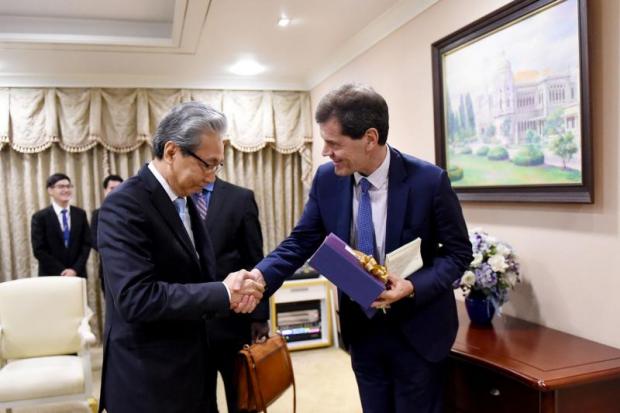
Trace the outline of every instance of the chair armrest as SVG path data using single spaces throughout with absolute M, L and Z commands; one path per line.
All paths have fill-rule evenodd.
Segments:
M 82 319 L 78 328 L 78 334 L 79 332 L 82 347 L 86 347 L 95 343 L 96 342 L 96 338 L 91 329 L 89 323 L 89 319 L 92 317 L 93 313 L 91 309 L 87 307 L 87 311 L 86 316 Z
M 0 323 L 0 368 L 4 366 L 5 362 L 5 360 L 2 355 L 2 347 L 3 349 L 2 342 L 2 326 Z

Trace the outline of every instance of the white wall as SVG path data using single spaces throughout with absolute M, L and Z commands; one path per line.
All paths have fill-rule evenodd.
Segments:
M 619 73 L 620 1 L 592 0 L 590 4 L 590 24 L 592 120 L 595 172 L 595 201 L 594 205 L 464 203 L 463 207 L 469 227 L 482 227 L 497 237 L 513 245 L 520 257 L 524 281 L 513 294 L 512 299 L 504 308 L 505 312 L 605 344 L 620 347 L 620 258 L 618 185 L 620 174 L 618 167 L 619 100 L 620 92 Z M 356 81 L 370 84 L 385 97 L 390 107 L 391 126 L 388 142 L 403 151 L 434 162 L 434 136 L 430 44 L 507 3 L 503 0 L 442 0 L 314 88 L 312 92 L 313 109 L 327 91 L 345 82 Z M 315 124 L 314 168 L 327 160 L 320 155 L 322 144 Z

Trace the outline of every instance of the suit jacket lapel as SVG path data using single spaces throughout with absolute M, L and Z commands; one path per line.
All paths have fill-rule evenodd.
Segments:
M 50 206 L 49 208 L 48 206 L 48 214 L 47 219 L 51 221 L 52 225 L 55 230 L 56 236 L 59 243 L 64 246 L 64 239 L 62 231 L 61 225 L 53 207 L 54 206 Z
M 147 187 L 151 192 L 151 199 L 155 207 L 161 214 L 165 222 L 170 228 L 175 235 L 198 266 L 199 265 L 198 258 L 196 255 L 196 251 L 180 218 L 174 205 L 165 191 L 146 165 L 140 170 L 139 175 L 145 182 Z
M 70 226 L 70 230 L 69 245 L 73 244 L 75 239 L 76 239 L 78 230 L 81 225 L 81 223 L 78 219 L 76 215 L 76 211 L 75 208 L 70 206 L 69 208 L 70 220 L 71 224 Z
M 334 194 L 333 203 L 327 205 L 327 208 L 333 208 L 337 215 L 336 225 L 333 232 L 346 243 L 349 244 L 350 240 L 352 220 L 353 177 L 354 176 L 338 177 L 337 175 L 334 187 Z M 338 287 L 338 297 L 339 303 L 343 303 L 343 295 L 342 290 Z
M 216 279 L 215 262 L 215 257 L 210 237 L 205 225 L 200 218 L 197 210 L 192 200 L 188 196 L 188 211 L 190 214 L 192 224 L 192 228 L 196 245 L 196 249 L 199 254 L 201 270 L 205 275 L 206 273 L 208 279 L 212 281 Z
M 337 199 L 333 206 L 337 211 L 338 216 L 335 234 L 348 244 L 350 241 L 352 213 L 353 181 L 353 176 L 348 176 L 344 177 L 337 177 L 336 189 Z
M 226 185 L 225 185 L 218 179 L 216 179 L 210 198 L 207 208 L 206 226 L 210 233 L 218 219 L 217 215 L 217 211 L 220 211 L 223 206 L 223 200 L 226 198 L 224 193 L 227 189 Z M 213 211 L 215 213 L 210 213 L 209 211 Z
M 402 156 L 397 150 L 390 148 L 391 154 L 390 166 L 388 176 L 388 189 L 387 212 L 386 235 L 386 243 L 385 250 L 386 254 L 398 248 L 400 243 L 400 237 L 405 219 L 406 210 L 407 210 L 409 186 L 404 182 L 407 175 Z

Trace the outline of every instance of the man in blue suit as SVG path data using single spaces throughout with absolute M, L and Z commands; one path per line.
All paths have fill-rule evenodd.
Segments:
M 201 413 L 206 412 L 211 401 L 205 391 L 207 358 L 218 356 L 208 353 L 204 320 L 219 314 L 228 314 L 229 310 L 245 313 L 253 311 L 262 296 L 263 286 L 252 280 L 248 274 L 240 272 L 230 274 L 221 281 L 216 281 L 215 261 L 210 239 L 189 196 L 214 180 L 223 158 L 223 136 L 227 121 L 222 113 L 194 101 L 176 106 L 161 121 L 153 138 L 154 159 L 107 197 L 101 207 L 99 216 L 98 245 L 104 267 L 106 308 L 100 411 L 106 409 L 108 413 L 164 412 Z
M 366 317 L 360 306 L 343 293 L 339 291 L 339 311 L 343 341 L 350 352 L 364 413 L 407 412 L 440 412 L 442 408 L 442 392 L 445 361 L 455 338 L 458 324 L 452 283 L 460 277 L 472 258 L 471 247 L 460 205 L 445 171 L 432 164 L 402 153 L 386 145 L 388 130 L 388 108 L 384 98 L 368 86 L 348 84 L 332 91 L 320 101 L 316 114 L 324 144 L 322 153 L 333 161 L 318 167 L 302 217 L 290 235 L 252 271 L 257 278 L 262 275 L 267 284 L 267 291 L 272 294 L 290 274 L 307 260 L 330 232 L 383 262 L 386 254 L 419 237 L 424 264 L 422 269 L 403 278 L 389 274 L 390 289 L 383 293 L 372 306 L 390 308 L 384 313 L 379 311 L 371 320 Z

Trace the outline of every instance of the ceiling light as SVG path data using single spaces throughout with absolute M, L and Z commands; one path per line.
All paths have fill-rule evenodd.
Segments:
M 288 17 L 284 15 L 282 15 L 278 20 L 278 26 L 282 27 L 286 27 L 287 26 L 291 23 L 291 19 Z
M 254 60 L 250 59 L 244 59 L 240 60 L 232 66 L 230 67 L 230 71 L 235 74 L 244 76 L 248 76 L 255 75 L 261 73 L 265 71 L 265 67 Z

